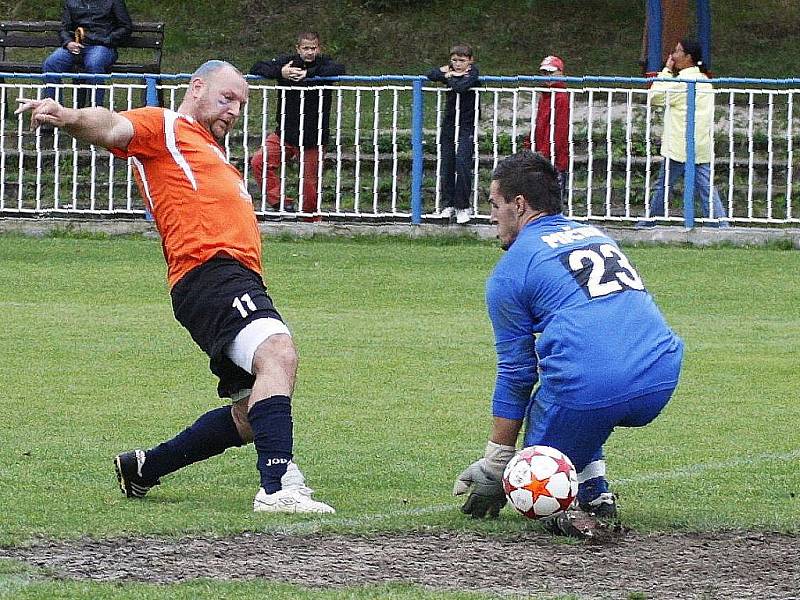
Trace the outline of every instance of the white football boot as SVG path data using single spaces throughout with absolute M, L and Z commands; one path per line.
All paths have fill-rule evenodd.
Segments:
M 335 509 L 326 503 L 312 499 L 313 490 L 305 485 L 304 476 L 295 463 L 290 462 L 285 473 L 281 479 L 282 488 L 275 493 L 269 494 L 261 487 L 254 499 L 253 508 L 254 512 L 285 513 L 325 513 L 330 514 L 335 513 Z

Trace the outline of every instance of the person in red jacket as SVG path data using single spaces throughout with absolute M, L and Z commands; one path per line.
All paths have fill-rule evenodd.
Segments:
M 556 169 L 563 199 L 566 194 L 567 174 L 569 167 L 569 158 L 570 152 L 569 141 L 570 105 L 569 93 L 559 89 L 566 89 L 566 84 L 562 81 L 553 80 L 545 82 L 549 88 L 559 88 L 549 92 L 540 92 L 539 97 L 536 118 L 535 127 L 531 134 L 525 137 L 522 145 L 527 149 L 531 149 L 531 136 L 535 142 L 534 150 L 550 160 Z M 564 61 L 557 56 L 551 55 L 543 59 L 539 68 L 540 75 L 556 77 L 562 77 L 564 73 Z

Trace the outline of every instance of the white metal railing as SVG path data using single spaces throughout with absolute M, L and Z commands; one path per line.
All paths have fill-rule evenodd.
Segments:
M 256 181 L 249 162 L 275 127 L 274 117 L 283 89 L 260 80 L 251 80 L 250 101 L 236 129 L 225 141 L 225 150 L 247 180 L 257 213 L 266 219 L 320 216 L 352 220 L 383 219 L 417 222 L 436 219 L 441 205 L 441 123 L 445 89 L 412 76 L 388 78 L 343 78 L 306 89 L 305 94 L 331 93 L 330 140 L 323 149 L 320 136 L 316 147 L 324 157 L 317 166 L 318 185 L 312 211 L 294 213 L 286 200 L 291 199 L 300 207 L 306 174 L 303 148 L 292 162 L 288 146 L 281 146 L 276 172 L 281 200 L 276 210 L 269 206 L 266 180 Z M 570 108 L 568 177 L 564 212 L 572 218 L 632 224 L 647 215 L 661 159 L 659 151 L 665 112 L 652 104 L 646 80 L 613 78 L 566 78 Z M 797 224 L 800 218 L 794 204 L 800 190 L 794 148 L 799 129 L 796 105 L 800 84 L 796 81 L 714 80 L 715 109 L 711 174 L 732 224 Z M 0 87 L 0 215 L 144 215 L 144 208 L 136 191 L 130 165 L 113 158 L 106 150 L 81 144 L 58 130 L 27 132 L 27 119 L 11 114 L 18 97 L 40 97 L 44 86 L 34 79 L 6 75 Z M 472 209 L 477 222 L 488 220 L 488 186 L 492 169 L 501 158 L 521 148 L 522 138 L 535 128 L 535 115 L 541 92 L 551 91 L 542 77 L 486 78 L 476 90 L 481 113 L 474 121 L 473 178 L 470 184 Z M 147 85 L 108 78 L 103 84 L 110 108 L 123 111 L 143 104 Z M 187 79 L 161 77 L 159 87 L 166 108 L 178 108 Z M 681 194 L 665 194 L 666 221 L 685 224 Z M 61 84 L 67 104 L 76 105 L 76 85 Z

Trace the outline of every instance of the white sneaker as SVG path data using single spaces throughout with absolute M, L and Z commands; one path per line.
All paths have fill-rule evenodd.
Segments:
M 447 207 L 442 208 L 438 215 L 441 218 L 446 218 L 448 219 L 452 217 L 455 213 L 456 212 L 454 207 L 452 206 L 445 206 Z
M 335 509 L 327 504 L 315 500 L 311 497 L 313 490 L 305 486 L 294 486 L 284 488 L 272 494 L 268 494 L 261 487 L 255 497 L 253 507 L 254 512 L 285 513 L 335 513 Z
M 287 469 L 285 473 L 281 478 L 281 488 L 305 487 L 305 478 L 303 474 L 296 463 L 292 461 L 287 464 Z
M 464 224 L 468 223 L 471 219 L 470 210 L 468 209 L 460 209 L 456 211 L 456 222 L 459 224 Z

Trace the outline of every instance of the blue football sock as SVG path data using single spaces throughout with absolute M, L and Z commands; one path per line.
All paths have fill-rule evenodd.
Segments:
M 608 483 L 604 477 L 600 476 L 588 480 L 580 484 L 577 496 L 579 504 L 586 504 L 597 498 L 601 494 L 609 491 Z
M 261 485 L 267 493 L 271 494 L 281 489 L 281 477 L 285 474 L 288 464 L 292 458 L 293 436 L 293 425 L 291 413 L 291 399 L 287 396 L 275 395 L 255 403 L 250 409 L 248 415 L 254 438 L 254 443 L 258 456 L 257 465 L 261 478 Z
M 159 478 L 195 462 L 201 461 L 221 453 L 231 447 L 244 445 L 234 422 L 230 404 L 204 413 L 196 422 L 173 438 L 151 449 L 146 451 L 146 459 L 142 469 L 142 478 L 150 480 Z

